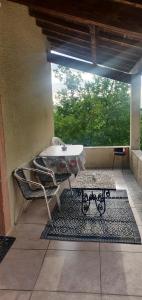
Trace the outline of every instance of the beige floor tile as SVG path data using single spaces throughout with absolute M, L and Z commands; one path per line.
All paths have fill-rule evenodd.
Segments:
M 99 243 L 91 242 L 85 242 L 63 241 L 50 241 L 49 248 L 49 249 L 62 250 L 70 250 L 75 251 L 73 250 L 82 251 L 99 251 Z
M 43 199 L 39 199 L 31 202 L 28 206 L 23 212 L 21 217 L 20 218 L 18 222 L 21 223 L 38 224 L 46 224 L 48 219 L 48 215 L 46 205 L 44 200 Z
M 96 294 L 92 294 L 78 293 L 71 293 L 53 292 L 47 292 L 43 291 L 45 292 L 33 292 L 31 299 L 32 300 L 64 300 L 101 300 L 101 296 Z
M 109 295 L 103 295 L 102 298 L 102 300 L 141 300 L 142 298 L 142 297 L 132 296 L 123 296 Z
M 7 291 L 0 291 L 0 300 L 29 300 L 30 298 L 31 292 L 19 291 L 11 291 L 5 290 Z
M 101 276 L 102 292 L 105 294 L 110 294 L 131 295 L 142 296 L 142 253 L 114 252 L 101 252 Z
M 17 224 L 11 233 L 12 236 L 16 237 L 16 239 L 12 247 L 12 248 L 17 249 L 47 249 L 48 245 L 49 245 L 49 241 L 47 240 L 40 239 L 40 236 L 44 228 L 44 225 L 36 224 Z
M 25 290 L 32 290 L 34 286 L 41 267 L 45 253 L 45 250 L 23 250 L 11 249 L 6 256 L 2 262 L 0 266 L 0 289 L 6 289 Z
M 48 250 L 36 285 L 35 290 L 61 291 L 72 292 L 86 292 L 91 293 L 93 292 L 100 293 L 100 262 L 99 253 L 97 252 L 91 253 L 93 252 L 65 251 L 60 251 Z M 46 275 L 49 274 L 49 276 Z
M 142 245 L 125 244 L 109 243 L 100 243 L 100 251 L 118 251 L 122 252 L 120 251 L 125 252 L 142 252 Z

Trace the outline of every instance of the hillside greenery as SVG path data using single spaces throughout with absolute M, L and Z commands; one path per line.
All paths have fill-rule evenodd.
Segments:
M 58 66 L 55 71 L 55 76 L 61 81 L 61 89 L 57 91 L 56 97 L 58 101 L 54 107 L 55 135 L 63 139 L 64 143 L 78 144 L 82 144 L 86 146 L 101 146 L 124 145 L 129 145 L 130 141 L 130 86 L 124 83 L 93 75 L 91 80 L 85 80 L 81 72 L 75 72 L 71 69 L 64 67 Z

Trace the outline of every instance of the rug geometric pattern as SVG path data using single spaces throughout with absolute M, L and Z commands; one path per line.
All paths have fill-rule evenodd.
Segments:
M 61 196 L 61 211 L 58 210 L 58 207 L 55 208 L 52 214 L 53 224 L 47 224 L 44 229 L 41 235 L 41 239 L 48 239 L 72 241 L 92 241 L 120 243 L 141 244 L 141 240 L 138 228 L 132 211 L 128 201 L 127 192 L 124 190 L 111 191 L 110 198 L 106 200 L 106 212 L 100 217 L 94 202 L 91 202 L 90 208 L 86 216 L 82 213 L 81 208 L 81 196 L 79 196 L 77 190 L 73 190 L 73 196 L 71 195 L 70 190 L 64 190 Z

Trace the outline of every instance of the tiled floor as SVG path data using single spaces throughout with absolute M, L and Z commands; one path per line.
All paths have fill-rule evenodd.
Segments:
M 47 221 L 47 214 L 45 204 L 40 201 L 36 201 L 29 206 L 20 219 L 18 224 L 13 231 L 12 234 L 17 237 L 16 241 L 0 265 L 0 300 L 67 300 L 138 300 L 142 299 L 142 245 L 108 244 L 88 242 L 65 242 L 40 240 L 40 235 Z M 142 190 L 137 184 L 133 176 L 129 170 L 122 171 L 118 170 L 111 170 L 107 172 L 113 173 L 117 189 L 127 189 L 131 206 L 137 221 L 141 235 L 142 233 Z

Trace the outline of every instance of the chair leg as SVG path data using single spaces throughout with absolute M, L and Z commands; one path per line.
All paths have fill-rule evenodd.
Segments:
M 46 195 L 45 194 L 45 198 L 47 209 L 50 222 L 52 222 L 52 218 L 49 206 L 48 200 Z
M 68 178 L 69 187 L 71 192 L 72 197 L 73 195 L 73 193 L 71 185 L 70 178 Z
M 56 199 L 58 206 L 59 210 L 61 210 L 61 204 L 59 195 L 56 194 Z

